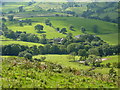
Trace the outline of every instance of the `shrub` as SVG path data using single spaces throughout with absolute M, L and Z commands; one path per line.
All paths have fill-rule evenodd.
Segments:
M 32 59 L 32 54 L 28 53 L 25 53 L 24 57 L 28 59 Z

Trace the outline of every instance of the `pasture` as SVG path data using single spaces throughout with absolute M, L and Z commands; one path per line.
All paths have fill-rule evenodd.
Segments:
M 84 70 L 88 70 L 92 67 L 90 66 L 86 66 L 77 62 L 69 62 L 72 61 L 68 59 L 68 56 L 70 55 L 53 55 L 49 54 L 51 55 L 47 54 L 49 55 L 41 55 L 33 56 L 33 58 L 38 58 L 38 59 L 43 56 L 47 57 L 46 58 L 46 60 L 45 61 L 54 63 L 59 64 L 65 67 L 69 67 L 74 68 L 78 70 L 83 69 Z M 93 69 L 94 72 L 99 73 L 105 74 L 109 73 L 110 68 L 105 68 L 97 67 L 94 71 Z M 117 62 L 117 56 L 108 56 L 110 57 L 105 57 L 103 58 L 108 58 L 108 60 L 102 62 L 102 64 L 104 64 L 112 61 L 113 62 Z M 76 56 L 76 61 L 77 59 L 78 58 L 80 58 Z M 117 71 L 119 69 L 116 68 L 115 70 Z
M 30 47 L 34 45 L 41 46 L 43 46 L 43 44 L 37 43 L 27 42 L 21 41 L 17 41 L 9 40 L 11 41 L 7 40 L 9 41 L 1 41 L 1 44 L 4 45 L 14 44 L 18 44 L 28 46 Z
M 86 70 L 90 68 L 91 67 L 85 66 L 84 65 L 77 63 L 79 62 L 69 62 L 72 61 L 68 59 L 68 56 L 70 55 L 39 55 L 32 57 L 34 58 L 38 58 L 38 59 L 43 56 L 47 57 L 46 58 L 46 60 L 45 61 L 54 63 L 59 64 L 65 67 L 69 67 L 77 69 L 80 69 L 78 70 L 82 69 Z
M 40 33 L 36 33 L 35 29 L 34 31 L 34 27 L 36 24 L 40 24 L 44 26 L 44 30 L 42 30 L 46 32 L 43 34 L 46 34 L 48 39 L 50 39 L 60 37 L 64 37 L 67 35 L 63 34 L 62 34 L 56 31 L 56 30 L 54 29 L 59 27 L 60 29 L 65 28 L 67 29 L 67 33 L 71 33 L 74 35 L 72 36 L 83 34 L 81 31 L 81 27 L 84 27 L 86 29 L 86 33 L 93 34 L 94 34 L 101 37 L 102 39 L 111 44 L 118 44 L 118 28 L 117 24 L 113 23 L 106 22 L 104 21 L 87 19 L 80 17 L 35 17 L 31 18 L 27 18 L 30 19 L 34 22 L 32 26 L 25 25 L 24 27 L 17 26 L 17 27 L 14 25 L 10 25 L 8 26 L 11 30 L 16 31 L 26 31 L 28 33 L 33 33 L 38 35 L 39 36 L 42 34 Z M 45 19 L 49 19 L 51 22 L 53 26 L 54 27 L 46 26 L 44 23 Z M 98 28 L 97 29 L 99 33 L 94 33 L 93 30 L 94 25 L 97 25 Z M 74 31 L 70 30 L 69 29 L 69 28 L 71 25 L 74 26 Z M 25 17 L 24 19 L 26 19 Z

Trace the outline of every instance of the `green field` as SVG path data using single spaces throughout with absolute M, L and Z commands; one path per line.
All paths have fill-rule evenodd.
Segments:
M 38 60 L 41 56 L 45 56 L 46 58 L 46 60 L 45 61 L 54 63 L 62 65 L 66 67 L 69 67 L 74 68 L 78 70 L 83 69 L 83 70 L 87 70 L 91 68 L 90 66 L 86 66 L 81 64 L 77 62 L 69 62 L 70 60 L 68 58 L 69 55 L 39 55 L 32 57 L 34 58 L 38 58 Z M 109 62 L 110 63 L 114 62 L 118 62 L 118 56 L 110 56 L 108 57 L 102 57 L 104 58 L 108 58 L 108 60 L 103 61 L 102 64 L 105 64 Z M 95 70 L 92 70 L 98 73 L 102 73 L 105 74 L 109 73 L 110 68 L 98 68 L 100 67 L 96 68 Z M 77 59 L 79 57 L 76 57 L 76 61 Z M 115 70 L 117 71 L 117 67 Z
M 45 56 L 46 58 L 46 60 L 44 61 L 51 62 L 62 65 L 65 67 L 69 67 L 77 69 L 80 69 L 78 70 L 82 69 L 86 70 L 90 68 L 90 67 L 82 65 L 76 62 L 69 62 L 70 60 L 68 58 L 69 55 L 39 55 L 32 57 L 34 58 L 38 58 L 38 60 L 41 56 Z
M 117 45 L 119 42 L 118 43 L 119 39 L 118 41 L 119 37 L 118 33 L 112 33 L 114 34 L 109 34 L 103 35 L 105 34 L 101 35 L 99 35 L 97 36 L 102 37 L 100 38 L 106 41 L 106 42 L 112 45 Z
M 41 46 L 43 46 L 43 44 L 37 43 L 28 42 L 20 41 L 1 41 L 2 45 L 17 44 L 28 46 L 30 47 L 34 45 Z
M 65 10 L 66 11 L 72 11 L 76 13 L 76 14 L 80 14 L 80 15 L 85 11 L 87 10 L 87 7 L 70 7 Z
M 24 27 L 16 26 L 13 25 L 8 27 L 10 28 L 8 29 L 12 29 L 14 31 L 20 31 L 24 32 L 24 31 L 28 33 L 30 33 L 37 34 L 39 38 L 40 37 L 42 37 L 39 35 L 43 34 L 46 34 L 46 37 L 50 39 L 51 39 L 59 37 L 63 37 L 66 36 L 62 34 L 57 32 L 56 30 L 49 26 L 47 26 L 43 23 L 34 23 L 32 26 L 26 25 Z M 35 24 L 36 26 L 38 24 L 43 25 L 44 26 L 44 30 L 42 30 L 46 33 L 37 33 L 37 32 L 34 28 Z
M 103 61 L 102 64 L 112 63 L 116 62 L 120 62 L 118 61 L 119 57 L 120 56 L 114 55 L 116 56 L 110 56 L 104 57 L 108 60 Z
M 7 38 L 4 36 L 0 36 L 0 45 L 5 45 L 14 44 L 18 44 L 28 46 L 30 47 L 34 45 L 41 46 L 43 46 L 43 44 L 30 42 L 20 41 L 16 41 L 12 39 Z
M 13 11 L 18 12 L 18 7 L 27 5 L 27 3 L 23 2 L 6 2 L 5 5 L 0 8 L 1 10 L 2 8 L 2 12 L 6 12 Z
M 34 21 L 35 21 L 37 22 L 32 24 L 34 25 L 30 26 L 26 25 L 23 27 L 12 25 L 7 26 L 14 31 L 26 31 L 28 33 L 33 33 L 38 35 L 39 37 L 40 35 L 40 33 L 36 33 L 35 29 L 34 31 L 34 26 L 37 24 L 45 25 L 44 26 L 45 27 L 43 31 L 47 32 L 43 34 L 46 34 L 48 39 L 49 37 L 50 39 L 53 38 L 59 37 L 63 37 L 66 35 L 57 32 L 54 28 L 55 28 L 59 27 L 60 29 L 63 28 L 67 28 L 67 32 L 69 32 L 73 34 L 74 36 L 77 35 L 83 34 L 80 29 L 81 27 L 82 26 L 86 28 L 86 32 L 89 33 L 94 34 L 93 31 L 93 26 L 95 25 L 99 26 L 98 27 L 99 34 L 95 34 L 101 37 L 102 39 L 111 44 L 118 44 L 118 31 L 117 24 L 113 23 L 105 22 L 106 21 L 94 20 L 88 19 L 77 17 L 36 17 L 32 18 L 28 18 L 31 19 Z M 52 24 L 55 27 L 53 28 L 48 26 L 47 27 L 44 23 L 45 19 L 47 19 L 51 20 Z M 76 31 L 73 31 L 69 30 L 69 28 L 72 24 L 74 26 L 74 30 Z M 38 22 L 40 23 L 37 23 Z

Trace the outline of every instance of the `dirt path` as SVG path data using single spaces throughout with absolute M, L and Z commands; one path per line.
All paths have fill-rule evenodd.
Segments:
M 102 61 L 108 60 L 108 58 L 102 58 Z

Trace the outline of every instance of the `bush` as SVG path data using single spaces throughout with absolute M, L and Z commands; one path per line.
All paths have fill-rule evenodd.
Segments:
M 25 53 L 24 57 L 28 59 L 32 59 L 32 54 L 28 53 Z

